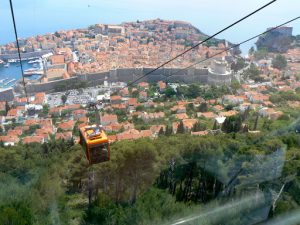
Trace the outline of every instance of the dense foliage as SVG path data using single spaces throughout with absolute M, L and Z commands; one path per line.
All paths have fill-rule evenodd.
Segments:
M 215 207 L 221 205 L 235 197 L 242 197 L 250 191 L 261 191 L 267 193 L 275 193 L 279 195 L 279 200 L 271 203 L 276 205 L 271 210 L 268 216 L 300 207 L 300 188 L 299 184 L 300 164 L 300 141 L 299 134 L 295 133 L 296 122 L 291 127 L 285 128 L 277 132 L 271 132 L 259 134 L 233 133 L 213 135 L 202 137 L 194 137 L 186 134 L 172 135 L 163 134 L 156 140 L 145 139 L 118 142 L 112 145 L 111 161 L 91 167 L 88 166 L 81 147 L 70 142 L 54 141 L 42 145 L 38 144 L 10 147 L 0 149 L 0 224 L 126 224 L 158 224 L 188 215 L 196 209 L 201 211 L 203 206 L 216 199 Z M 228 129 L 238 129 L 231 124 L 238 124 L 239 117 L 228 121 Z M 88 177 L 94 178 L 92 186 Z M 245 224 L 241 219 L 235 224 Z M 195 129 L 201 129 L 201 123 Z M 91 204 L 87 204 L 90 196 Z M 283 192 L 278 194 L 283 186 Z
M 272 65 L 273 67 L 278 69 L 281 70 L 285 69 L 287 65 L 287 61 L 285 57 L 282 55 L 276 55 L 276 56 L 272 61 Z

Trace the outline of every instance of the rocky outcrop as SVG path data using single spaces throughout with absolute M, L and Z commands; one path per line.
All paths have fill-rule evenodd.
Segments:
M 290 48 L 293 41 L 292 30 L 292 28 L 285 28 L 283 29 L 278 29 L 270 32 L 260 37 L 256 43 L 256 45 L 258 49 L 265 48 L 270 52 L 280 53 L 284 53 Z

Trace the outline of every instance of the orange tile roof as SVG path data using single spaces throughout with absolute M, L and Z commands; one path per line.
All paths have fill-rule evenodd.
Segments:
M 140 133 L 141 137 L 145 137 L 143 138 L 148 137 L 152 137 L 152 133 L 151 130 L 141 130 Z
M 198 121 L 197 119 L 183 119 L 182 121 L 185 129 L 187 129 L 191 130 L 193 127 Z
M 221 111 L 220 116 L 228 117 L 232 116 L 237 115 L 237 111 L 231 110 L 226 112 L 222 112 Z
M 19 136 L 23 134 L 23 130 L 17 129 L 18 130 L 15 129 L 13 130 L 9 130 L 7 133 L 8 136 Z
M 215 118 L 217 116 L 212 112 L 205 112 L 201 113 L 198 113 L 198 116 L 202 116 L 209 119 Z
M 70 121 L 60 123 L 58 126 L 58 128 L 61 128 L 63 130 L 73 130 L 75 123 L 75 121 L 73 120 L 68 120 Z
M 46 96 L 47 95 L 43 92 L 38 92 L 40 93 L 36 93 L 35 96 L 35 100 L 30 103 L 35 104 L 42 105 L 44 103 Z
M 138 102 L 137 98 L 129 98 L 128 101 L 128 105 L 132 106 L 136 106 Z
M 56 133 L 55 137 L 58 141 L 58 139 L 68 140 L 72 139 L 72 135 L 73 136 L 71 131 L 67 132 L 59 133 Z
M 178 119 L 182 119 L 180 120 L 184 119 L 188 119 L 188 115 L 185 113 L 179 113 L 181 114 L 177 114 L 174 116 Z
M 191 135 L 198 136 L 204 136 L 209 134 L 209 132 L 207 131 L 200 131 L 196 132 L 191 132 Z
M 104 125 L 118 122 L 118 118 L 117 115 L 109 114 L 107 114 L 101 117 L 101 121 Z
M 35 125 L 40 125 L 40 123 L 41 125 L 40 120 L 36 119 L 27 119 L 24 123 L 24 125 L 28 126 Z
M 148 88 L 149 86 L 150 85 L 146 82 L 142 82 L 138 84 L 138 86 L 144 88 Z
M 161 128 L 165 131 L 166 130 L 166 126 L 164 125 L 152 125 L 150 128 L 150 129 L 153 134 L 158 133 L 160 133 L 158 132 L 162 129 Z
M 23 144 L 34 143 L 43 143 L 44 141 L 44 137 L 42 136 L 27 136 L 29 137 L 24 137 L 22 141 Z
M 8 142 L 15 143 L 15 144 L 19 142 L 19 137 L 17 136 L 10 136 L 6 135 L 8 136 L 0 136 L 0 141 L 4 142 Z
M 18 109 L 10 109 L 7 114 L 7 116 L 13 117 L 17 117 L 18 115 L 18 111 L 19 113 Z
M 6 105 L 6 102 L 0 102 L 0 111 L 5 111 L 6 110 L 6 106 L 5 108 Z
M 110 96 L 110 100 L 113 101 L 117 101 L 122 99 L 122 97 L 118 95 L 114 95 L 116 96 Z

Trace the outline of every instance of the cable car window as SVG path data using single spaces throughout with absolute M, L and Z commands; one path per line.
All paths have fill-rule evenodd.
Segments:
M 91 163 L 95 163 L 107 161 L 109 160 L 109 157 L 108 144 L 102 144 L 98 145 L 90 147 L 89 151 L 90 153 L 90 157 Z

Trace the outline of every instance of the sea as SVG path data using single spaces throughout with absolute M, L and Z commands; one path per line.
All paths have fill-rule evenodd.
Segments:
M 15 62 L 17 63 L 11 63 L 10 62 L 9 67 L 4 67 L 4 65 L 0 65 L 0 88 L 6 88 L 13 87 L 16 83 L 18 80 L 22 79 L 22 70 L 21 72 L 20 62 Z M 26 70 L 32 68 L 32 64 L 27 63 L 30 61 L 22 61 L 22 65 L 24 70 Z M 26 76 L 27 79 L 34 80 L 39 78 L 41 76 L 39 75 L 33 75 L 31 76 Z

